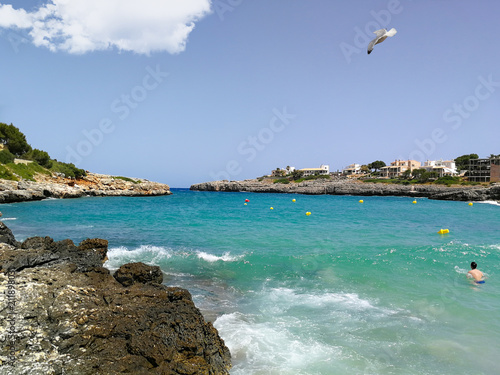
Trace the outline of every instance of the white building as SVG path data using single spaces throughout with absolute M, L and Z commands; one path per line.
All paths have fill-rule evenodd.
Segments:
M 431 172 L 437 172 L 438 177 L 449 176 L 457 175 L 456 165 L 454 160 L 445 160 L 447 161 L 439 160 L 435 160 L 431 161 L 427 160 L 421 167 L 422 169 L 426 169 L 426 171 Z
M 342 173 L 345 175 L 361 174 L 361 165 L 356 163 L 354 164 L 348 165 L 347 167 L 343 168 Z
M 313 175 L 329 175 L 329 165 L 322 165 L 318 168 L 305 168 L 298 170 L 301 171 L 303 173 L 303 177 L 305 177 Z

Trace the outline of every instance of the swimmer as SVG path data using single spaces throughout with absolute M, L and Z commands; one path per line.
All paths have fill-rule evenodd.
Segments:
M 484 279 L 484 275 L 481 271 L 477 269 L 477 265 L 476 262 L 472 262 L 471 265 L 471 269 L 472 270 L 468 271 L 467 277 L 472 277 L 477 284 L 482 284 L 485 282 Z

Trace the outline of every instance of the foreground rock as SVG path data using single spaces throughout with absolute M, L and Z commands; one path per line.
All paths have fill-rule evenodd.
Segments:
M 49 237 L 33 237 L 19 244 L 4 223 L 0 225 L 0 266 L 0 374 L 72 374 L 76 375 L 111 374 L 229 374 L 230 352 L 211 323 L 206 323 L 187 290 L 162 285 L 161 269 L 140 263 L 123 265 L 113 276 L 102 265 L 106 255 L 107 241 L 96 239 L 83 241 L 78 247 L 70 240 L 55 242 Z
M 39 200 L 47 198 L 77 198 L 87 196 L 150 196 L 171 195 L 170 187 L 165 184 L 153 182 L 142 179 L 123 179 L 108 175 L 89 173 L 86 177 L 77 180 L 54 176 L 49 176 L 41 175 L 37 176 L 36 181 L 29 181 L 25 180 L 19 181 L 0 180 L 0 203 L 6 203 Z
M 319 179 L 287 184 L 273 183 L 268 180 L 260 181 L 253 179 L 242 181 L 218 181 L 196 184 L 191 186 L 191 190 L 208 191 L 241 192 L 274 193 L 291 193 L 317 195 L 321 194 L 340 195 L 375 196 L 399 196 L 426 197 L 431 199 L 473 201 L 500 200 L 500 183 L 489 187 L 477 186 L 453 186 L 449 187 L 438 185 L 407 185 L 376 183 L 366 183 L 354 180 L 339 179 L 335 180 L 325 180 Z

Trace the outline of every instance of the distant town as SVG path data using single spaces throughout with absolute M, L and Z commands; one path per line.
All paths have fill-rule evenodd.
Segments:
M 363 164 L 354 163 L 347 166 L 341 170 L 331 171 L 329 165 L 323 164 L 316 168 L 306 168 L 298 169 L 290 166 L 274 169 L 269 177 L 281 178 L 285 178 L 289 177 L 294 179 L 305 178 L 312 176 L 325 176 L 355 178 L 403 179 L 434 180 L 445 177 L 460 177 L 471 182 L 500 182 L 500 155 L 492 155 L 488 158 L 479 158 L 477 154 L 464 155 L 452 160 L 428 160 L 423 163 L 415 160 L 396 160 L 387 165 L 382 161 L 375 161 L 369 164 Z

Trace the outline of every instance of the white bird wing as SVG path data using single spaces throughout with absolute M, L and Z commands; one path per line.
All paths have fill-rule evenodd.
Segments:
M 370 42 L 368 46 L 367 52 L 369 55 L 372 51 L 375 45 L 380 38 L 378 35 L 377 37 Z
M 397 32 L 398 31 L 394 28 L 391 28 L 386 34 L 386 36 L 390 37 L 394 36 Z
M 391 37 L 395 35 L 397 32 L 395 28 L 392 28 L 392 29 L 388 31 L 385 29 L 380 29 L 374 32 L 375 35 L 376 33 L 376 38 L 371 41 L 368 46 L 367 52 L 369 55 L 372 51 L 375 45 L 384 41 L 387 37 Z
M 373 32 L 373 33 L 377 35 L 377 37 L 383 36 L 383 35 L 387 33 L 387 31 L 384 27 L 383 29 L 380 29 Z

